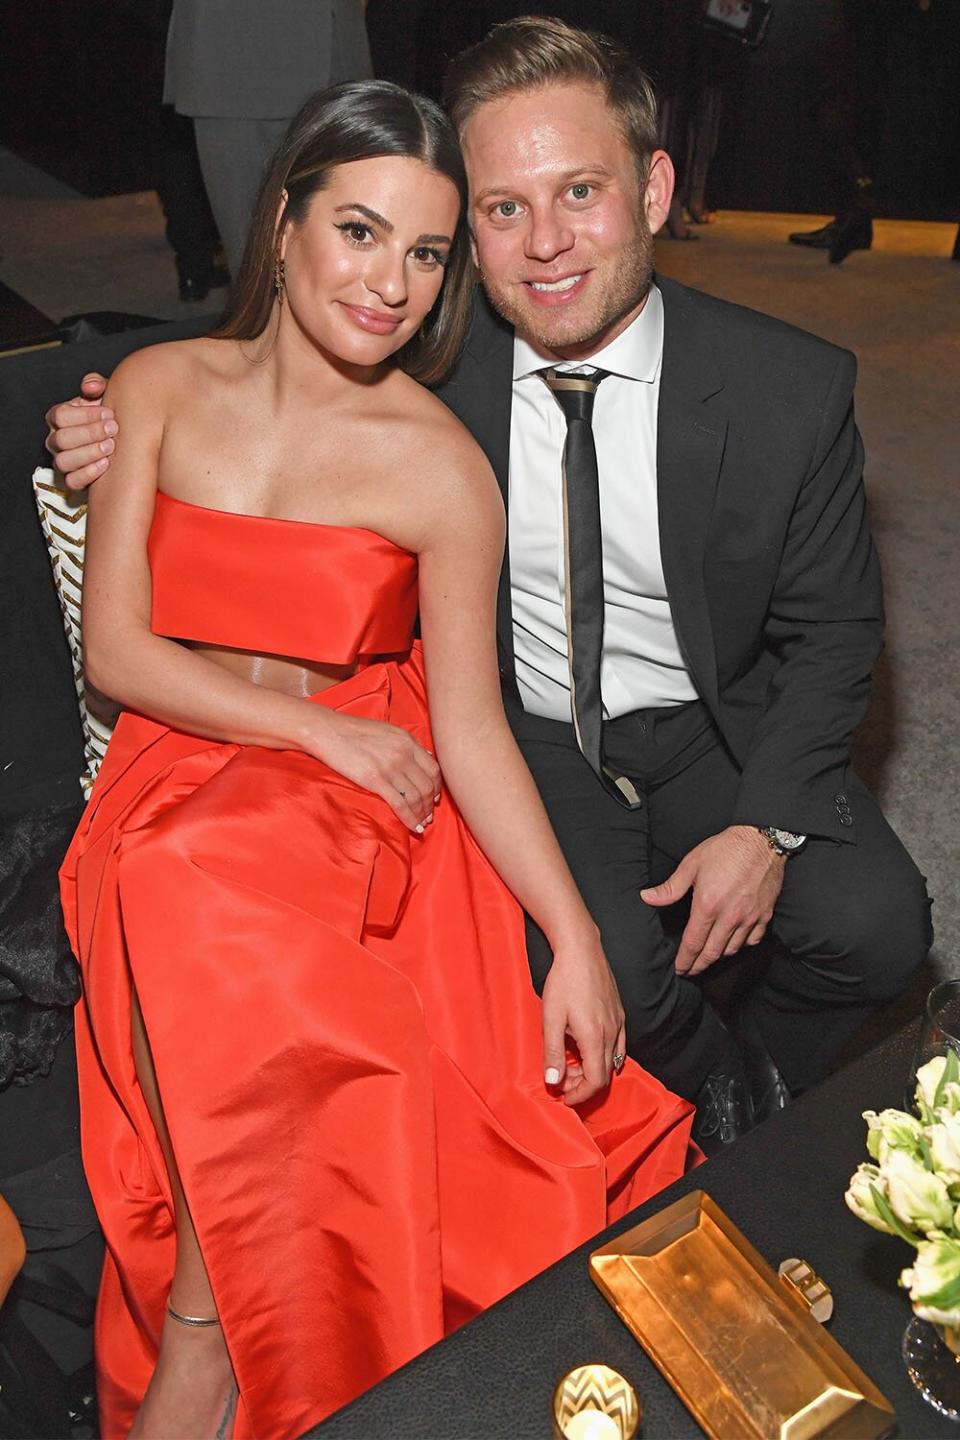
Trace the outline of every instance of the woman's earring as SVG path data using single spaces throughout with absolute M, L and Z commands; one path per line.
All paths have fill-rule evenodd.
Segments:
M 284 300 L 285 286 L 285 261 L 278 255 L 275 260 L 274 275 L 274 287 L 278 303 L 282 305 Z

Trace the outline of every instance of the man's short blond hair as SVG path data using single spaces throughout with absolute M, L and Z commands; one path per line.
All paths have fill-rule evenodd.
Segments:
M 448 70 L 445 87 L 445 102 L 460 136 L 474 111 L 492 101 L 555 84 L 582 84 L 599 86 L 636 158 L 638 170 L 645 178 L 658 137 L 657 102 L 654 87 L 634 57 L 623 47 L 604 36 L 584 31 L 551 17 L 527 16 L 496 25 L 485 38 L 455 57 Z

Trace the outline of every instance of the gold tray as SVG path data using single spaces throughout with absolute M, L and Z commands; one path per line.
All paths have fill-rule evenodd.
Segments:
M 792 1293 L 706 1193 L 695 1191 L 590 1255 L 591 1277 L 709 1436 L 717 1440 L 814 1440 L 814 1436 L 848 1440 L 875 1440 L 894 1431 L 894 1408 L 810 1313 L 803 1299 Z

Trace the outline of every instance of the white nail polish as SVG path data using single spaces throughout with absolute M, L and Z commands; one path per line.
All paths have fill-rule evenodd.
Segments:
M 554 1067 L 550 1067 L 545 1070 L 545 1080 L 546 1084 L 551 1086 L 559 1084 L 560 1080 L 560 1071 Z
M 423 835 L 424 831 L 424 825 L 419 823 L 416 827 L 416 833 Z

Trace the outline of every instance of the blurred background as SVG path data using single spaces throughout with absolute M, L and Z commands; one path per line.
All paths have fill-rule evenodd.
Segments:
M 77 0 L 33 0 L 30 5 L 5 4 L 0 22 L 0 144 L 88 197 L 152 189 L 154 120 L 150 112 L 161 97 L 165 25 L 169 6 L 162 0 L 114 0 L 97 8 Z M 830 209 L 829 158 L 823 155 L 818 132 L 819 52 L 832 21 L 835 0 L 775 0 L 768 34 L 756 52 L 745 51 L 734 64 L 711 183 L 711 199 L 718 208 L 819 212 Z M 960 150 L 957 101 L 960 94 L 960 4 L 955 0 L 862 0 L 860 8 L 873 13 L 875 29 L 890 35 L 889 58 L 879 57 L 887 111 L 883 164 L 877 178 L 883 214 L 907 218 L 955 220 Z M 639 54 L 655 79 L 675 71 L 688 47 L 698 0 L 564 0 L 548 5 L 516 0 L 369 0 L 367 19 L 376 73 L 437 97 L 448 58 L 483 35 L 494 22 L 524 13 L 551 14 L 610 33 Z

